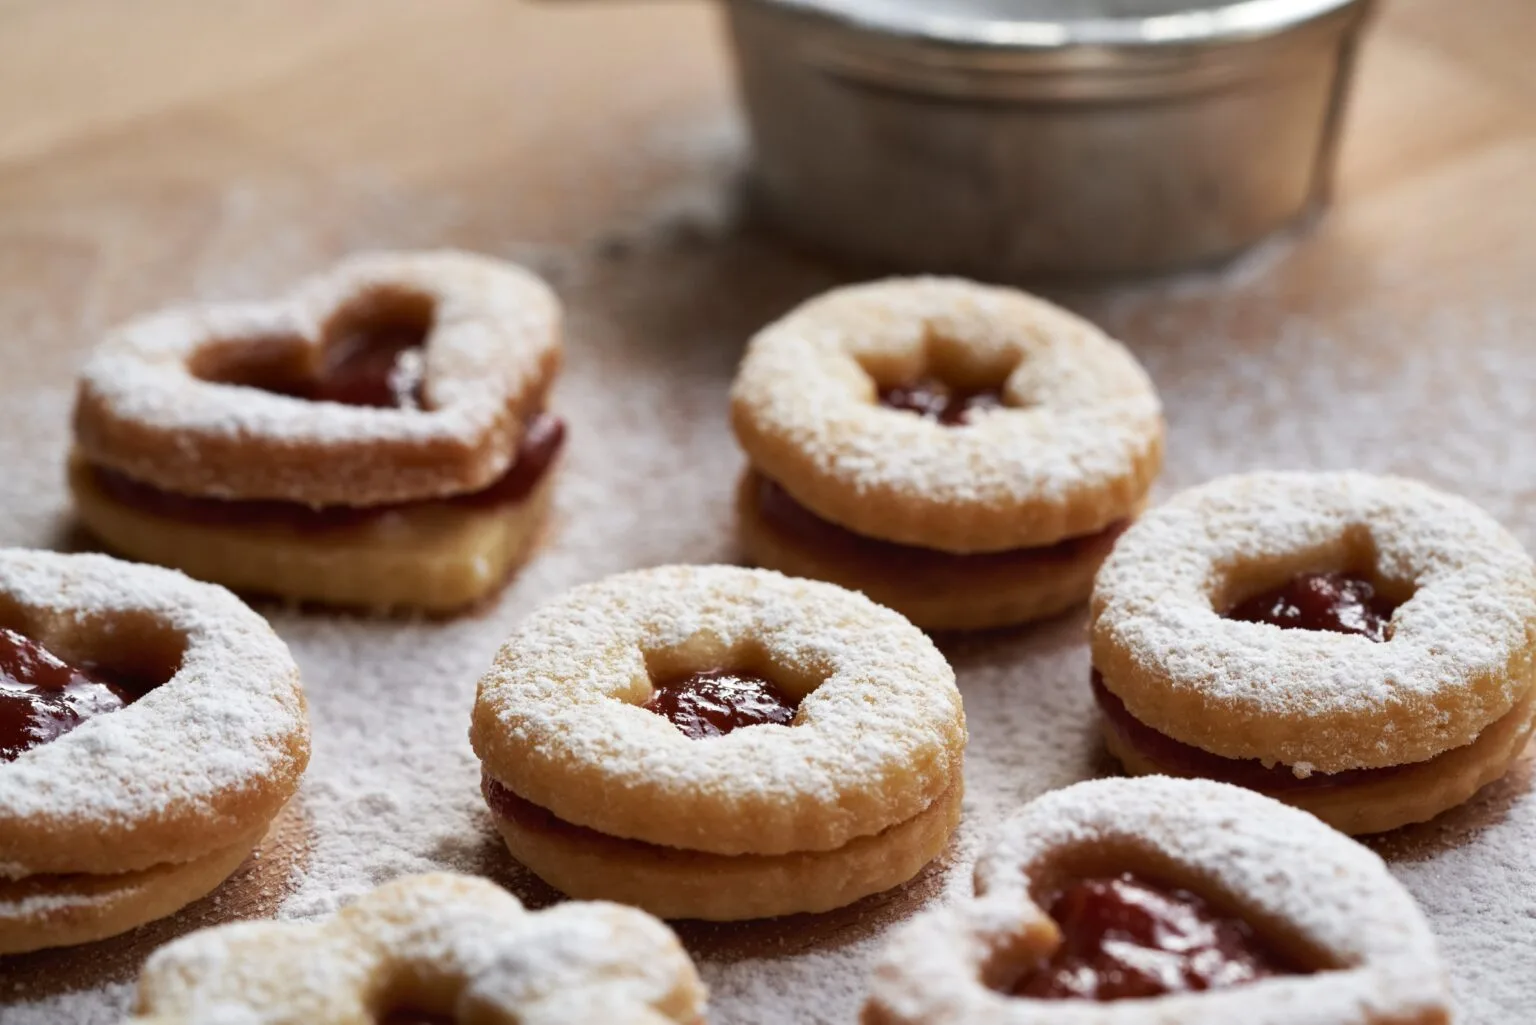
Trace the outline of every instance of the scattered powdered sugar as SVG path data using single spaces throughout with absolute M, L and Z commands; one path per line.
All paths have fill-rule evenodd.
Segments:
M 569 587 L 624 570 L 667 563 L 731 561 L 730 500 L 742 459 L 729 434 L 726 392 L 746 338 L 794 305 L 839 281 L 834 271 L 749 232 L 680 233 L 641 196 L 626 221 L 643 227 L 615 252 L 594 225 L 592 245 L 543 246 L 503 200 L 511 179 L 455 205 L 443 193 L 322 176 L 249 183 L 179 216 L 136 196 L 38 212 L 25 230 L 61 241 L 57 255 L 16 265 L 0 304 L 0 351 L 27 354 L 0 374 L 7 427 L 0 435 L 0 543 L 53 546 L 65 507 L 60 486 L 72 372 L 105 325 L 179 299 L 269 295 L 353 249 L 408 245 L 465 247 L 527 262 L 549 277 L 566 304 L 569 365 L 552 399 L 573 429 L 549 542 L 498 602 L 477 616 L 447 623 L 383 622 L 260 606 L 295 652 L 311 706 L 315 751 L 297 806 L 310 835 L 306 856 L 295 860 L 282 917 L 318 917 L 391 877 L 439 867 L 487 873 L 534 904 L 553 896 L 511 865 L 478 794 L 478 768 L 466 737 L 476 680 L 522 618 Z M 1360 469 L 1422 477 L 1487 509 L 1528 546 L 1536 541 L 1536 466 L 1527 440 L 1536 434 L 1536 298 L 1528 288 L 1536 262 L 1536 207 L 1497 199 L 1496 180 L 1480 194 L 1423 205 L 1423 226 L 1403 225 L 1368 208 L 1340 207 L 1287 257 L 1264 268 L 1071 301 L 1131 346 L 1158 386 L 1171 432 L 1162 495 L 1221 474 L 1261 468 Z M 711 1021 L 731 1025 L 843 1025 L 856 1019 L 874 957 L 902 919 L 970 894 L 970 868 L 985 837 L 1033 796 L 1112 770 L 1098 740 L 1081 615 L 1022 631 L 942 640 L 965 700 L 969 730 L 965 819 L 949 855 L 907 889 L 812 919 L 679 928 L 711 991 Z M 1506 780 L 1441 819 L 1372 842 L 1425 911 L 1449 965 L 1463 1025 L 1510 1025 L 1529 1016 L 1536 937 L 1536 798 L 1529 794 L 1531 763 L 1523 760 Z M 120 1021 L 131 987 L 87 971 L 101 948 L 87 948 L 54 986 L 0 969 L 3 1025 L 106 1025 Z M 1489 219 L 1509 224 L 1499 256 L 1479 255 L 1466 274 L 1434 256 L 1439 230 Z M 702 194 L 735 188 L 713 157 L 702 173 L 679 160 L 673 179 Z M 35 318 L 33 288 L 68 297 L 69 317 Z

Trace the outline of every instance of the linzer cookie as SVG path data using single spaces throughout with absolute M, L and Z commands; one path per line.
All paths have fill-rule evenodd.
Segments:
M 986 628 L 1052 616 L 1087 599 L 1095 571 L 1126 524 L 1138 512 L 1161 465 L 1163 426 L 1157 397 L 1147 376 L 1125 348 L 1068 311 L 1017 291 L 945 279 L 908 279 L 839 289 L 804 305 L 753 338 L 732 391 L 733 426 L 751 462 L 738 492 L 740 535 L 748 556 L 760 565 L 857 589 L 926 628 Z
M 141 318 L 115 331 L 97 348 L 80 378 L 69 479 L 81 521 L 120 552 L 246 591 L 349 606 L 451 612 L 495 591 L 527 556 L 546 515 L 564 425 L 544 408 L 561 360 L 560 306 L 541 280 L 517 267 L 463 252 L 373 253 L 350 258 L 276 302 L 179 308 Z
M 530 914 L 513 896 L 484 880 L 445 873 L 402 878 L 366 895 L 324 924 L 245 922 L 196 932 L 159 950 L 147 962 L 139 983 L 134 1025 L 200 1025 L 237 1021 L 246 1025 L 365 1025 L 435 1025 L 456 1022 L 513 1022 L 524 1025 L 702 1025 L 705 993 L 692 964 L 668 927 L 640 911 L 610 904 L 568 903 Z
M 1536 712 L 1536 570 L 1518 542 L 1475 505 L 1412 481 L 1354 473 L 1263 473 L 1225 478 L 1184 493 L 1128 530 L 1099 574 L 1090 611 L 1094 685 L 1108 747 L 1131 772 L 1207 777 L 1247 786 L 1307 810 L 1347 833 L 1372 833 L 1431 818 L 1502 776 L 1526 744 Z
M 170 571 L 93 555 L 68 555 L 0 549 L 0 954 L 88 942 L 167 915 L 209 892 L 236 870 L 295 791 L 309 754 L 308 725 L 296 665 L 268 624 L 228 592 Z
M 960 817 L 965 721 L 953 673 L 931 641 L 898 614 L 833 585 L 734 567 L 672 567 L 622 574 L 576 589 L 536 613 L 508 640 L 479 686 L 470 739 L 483 764 L 483 791 L 511 853 L 550 884 L 575 897 L 620 900 L 665 917 L 728 920 L 824 911 L 906 882 L 944 848 Z
M 1006 823 L 976 866 L 974 899 L 925 913 L 899 931 L 878 960 L 863 1018 L 866 1025 L 1148 1025 L 1323 1025 L 1440 1025 L 1450 1020 L 1449 985 L 1424 916 L 1377 855 L 1306 814 L 1239 788 L 1207 781 L 1154 778 L 1084 782 L 1039 798 Z

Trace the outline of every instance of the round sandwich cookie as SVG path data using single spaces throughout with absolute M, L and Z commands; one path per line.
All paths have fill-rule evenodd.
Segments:
M 1527 743 L 1536 713 L 1536 568 L 1517 540 L 1473 504 L 1414 481 L 1356 473 L 1269 473 L 1227 477 L 1180 494 L 1128 530 L 1099 574 L 1090 610 L 1093 683 L 1108 748 L 1130 772 L 1209 777 L 1245 786 L 1305 809 L 1349 834 L 1374 833 L 1433 818 L 1503 775 Z
M 729 566 L 673 566 L 628 573 L 575 589 L 534 614 L 506 643 L 479 685 L 470 742 L 482 761 L 484 794 L 512 855 L 571 897 L 620 900 L 667 918 L 743 919 L 828 910 L 907 882 L 944 849 L 960 818 L 966 724 L 952 669 L 925 635 L 897 614 L 833 585 Z
M 309 732 L 298 670 L 285 645 L 263 619 L 222 588 L 193 581 L 179 573 L 98 556 L 0 549 L 0 955 L 81 943 L 109 937 L 171 913 L 212 891 L 241 865 L 295 792 L 309 756 Z
M 1158 398 L 1146 374 L 1124 347 L 1083 319 L 1023 292 L 952 279 L 897 279 L 839 289 L 810 301 L 760 332 L 750 343 L 732 388 L 732 424 L 750 463 L 738 489 L 739 535 L 747 556 L 758 565 L 859 590 L 926 629 L 978 629 L 1050 617 L 1087 600 L 1096 570 L 1125 526 L 1138 514 L 1161 467 L 1164 430 Z

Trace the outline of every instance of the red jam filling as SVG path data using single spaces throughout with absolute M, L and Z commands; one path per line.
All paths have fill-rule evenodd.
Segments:
M 92 468 L 96 485 L 115 500 L 160 516 L 197 523 L 230 526 L 278 526 L 308 531 L 361 526 L 389 514 L 436 502 L 459 508 L 486 508 L 515 504 L 527 498 L 557 457 L 565 441 L 565 424 L 558 418 L 541 411 L 528 420 L 513 464 L 503 476 L 481 491 L 441 499 L 364 507 L 336 506 L 317 508 L 294 502 L 257 500 L 227 500 L 187 496 L 161 490 L 100 466 Z
M 1188 891 L 1160 886 L 1129 872 L 1117 876 L 1085 879 L 1065 888 L 1047 909 L 1062 931 L 1062 944 L 1045 964 L 1022 977 L 1011 990 L 1014 995 L 1045 1000 L 1078 999 L 1104 1002 L 1235 987 L 1276 975 L 1302 974 L 1266 946 L 1246 921 L 1216 911 L 1206 900 Z
M 769 680 L 756 675 L 722 669 L 714 669 L 685 675 L 656 683 L 653 694 L 643 707 L 667 719 L 689 738 L 698 739 L 722 736 L 742 727 L 764 724 L 790 725 L 799 704 Z
M 1000 391 L 996 389 L 963 390 L 954 388 L 939 379 L 927 377 L 914 382 L 881 389 L 877 399 L 882 406 L 912 413 L 947 426 L 960 426 L 972 422 L 972 414 L 988 410 L 1000 408 L 1004 405 Z
M 27 750 L 55 740 L 95 716 L 113 712 L 131 703 L 149 689 L 92 664 L 72 665 L 17 631 L 0 628 L 0 761 L 12 761 Z
M 1281 586 L 1240 602 L 1225 613 L 1226 618 L 1251 622 L 1268 623 L 1282 628 L 1357 634 L 1378 642 L 1385 642 L 1391 617 L 1398 604 L 1379 596 L 1371 582 L 1362 577 L 1340 573 L 1312 573 L 1298 576 Z
M 561 820 L 548 810 L 521 797 L 499 781 L 488 774 L 482 772 L 482 793 L 492 811 L 501 818 L 516 821 L 531 822 L 547 828 L 561 827 L 565 830 L 589 832 L 585 828 Z
M 1214 779 L 1266 793 L 1327 790 L 1377 780 L 1401 770 L 1396 766 L 1299 777 L 1285 765 L 1266 766 L 1258 760 L 1226 758 L 1176 740 L 1134 718 L 1121 700 L 1106 688 L 1097 669 L 1092 678 L 1094 694 L 1106 722 L 1123 743 L 1137 751 L 1163 771 L 1176 775 Z M 1226 618 L 1271 624 L 1282 628 L 1357 634 L 1381 643 L 1387 639 L 1391 617 L 1398 604 L 1377 594 L 1373 585 L 1363 577 L 1340 573 L 1316 573 L 1299 575 L 1282 586 L 1241 601 L 1225 613 Z
M 277 386 L 265 383 L 259 386 L 266 390 L 303 399 L 369 407 L 419 409 L 423 404 L 424 363 L 421 354 L 430 324 L 400 321 L 361 325 L 325 345 L 321 374 L 316 378 L 289 385 Z
M 1319 791 L 1378 780 L 1401 770 L 1399 766 L 1352 770 L 1336 773 L 1314 773 L 1306 777 L 1298 777 L 1285 765 L 1266 766 L 1260 760 L 1227 758 L 1181 742 L 1137 720 L 1118 697 L 1107 689 L 1099 672 L 1094 670 L 1092 676 L 1093 692 L 1106 722 L 1126 744 L 1142 754 L 1162 771 L 1172 775 L 1212 779 L 1270 794 L 1304 790 Z
M 572 839 L 590 842 L 615 839 L 595 830 L 561 819 L 551 811 L 522 797 L 487 773 L 482 773 L 482 793 L 491 811 L 498 817 L 518 824 L 528 830 L 557 833 Z M 627 844 L 642 844 L 644 841 L 624 840 Z
M 763 520 L 778 530 L 884 572 L 929 572 L 945 570 L 977 571 L 983 568 L 1016 568 L 1023 570 L 1046 563 L 1071 561 L 1097 548 L 1106 552 L 1131 521 L 1118 521 L 1096 533 L 1066 539 L 1048 546 L 979 553 L 959 554 L 880 540 L 861 535 L 823 519 L 796 501 L 780 484 L 759 474 L 756 478 L 758 511 Z

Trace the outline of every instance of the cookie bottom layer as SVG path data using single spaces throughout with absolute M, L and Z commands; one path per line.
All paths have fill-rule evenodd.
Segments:
M 746 556 L 754 564 L 793 576 L 824 580 L 854 590 L 899 613 L 921 628 L 935 630 L 974 630 L 1009 626 L 1052 617 L 1084 603 L 1090 594 L 1095 573 L 1112 548 L 1119 532 L 1111 529 L 1073 546 L 1069 552 L 1031 557 L 1028 550 L 986 555 L 954 556 L 893 546 L 879 541 L 850 538 L 846 545 L 822 533 L 791 531 L 764 514 L 761 502 L 761 478 L 751 469 L 741 479 L 737 491 L 738 538 Z
M 0 880 L 0 955 L 82 944 L 111 937 L 168 916 L 213 891 L 236 871 L 268 831 L 265 823 L 261 829 L 233 845 L 185 863 L 159 865 L 145 870 L 114 875 L 79 874 L 29 877 L 16 880 Z
M 905 883 L 942 852 L 960 820 L 964 785 L 957 780 L 923 812 L 877 834 L 861 837 L 831 851 L 767 855 L 720 855 L 663 847 L 610 836 L 563 821 L 487 779 L 486 784 L 496 826 L 514 857 L 551 886 L 574 898 L 610 900 L 639 907 L 662 918 L 731 921 L 828 911 Z M 493 798 L 488 792 L 493 785 L 500 791 Z
M 549 509 L 555 474 L 547 471 L 529 495 L 519 502 L 480 509 L 429 501 L 385 514 L 371 522 L 312 531 L 273 526 L 207 524 L 160 515 L 119 501 L 96 485 L 91 469 L 77 454 L 70 462 L 69 481 L 80 522 L 110 548 L 130 558 L 171 567 L 240 592 L 271 595 L 295 601 L 364 608 L 377 611 L 412 610 L 443 614 L 459 610 L 497 591 L 530 554 Z
M 1345 834 L 1358 835 L 1378 833 L 1430 819 L 1470 799 L 1481 788 L 1503 777 L 1527 745 L 1536 724 L 1536 688 L 1530 689 L 1509 712 L 1486 728 L 1471 744 L 1447 751 L 1427 761 L 1360 773 L 1337 785 L 1320 782 L 1273 790 L 1257 788 L 1268 796 L 1309 812 Z M 1103 713 L 1099 718 L 1107 749 L 1131 775 L 1190 776 L 1186 769 L 1156 758 L 1137 745 L 1131 733 Z M 1213 773 L 1210 778 L 1245 786 L 1241 779 L 1224 779 Z

